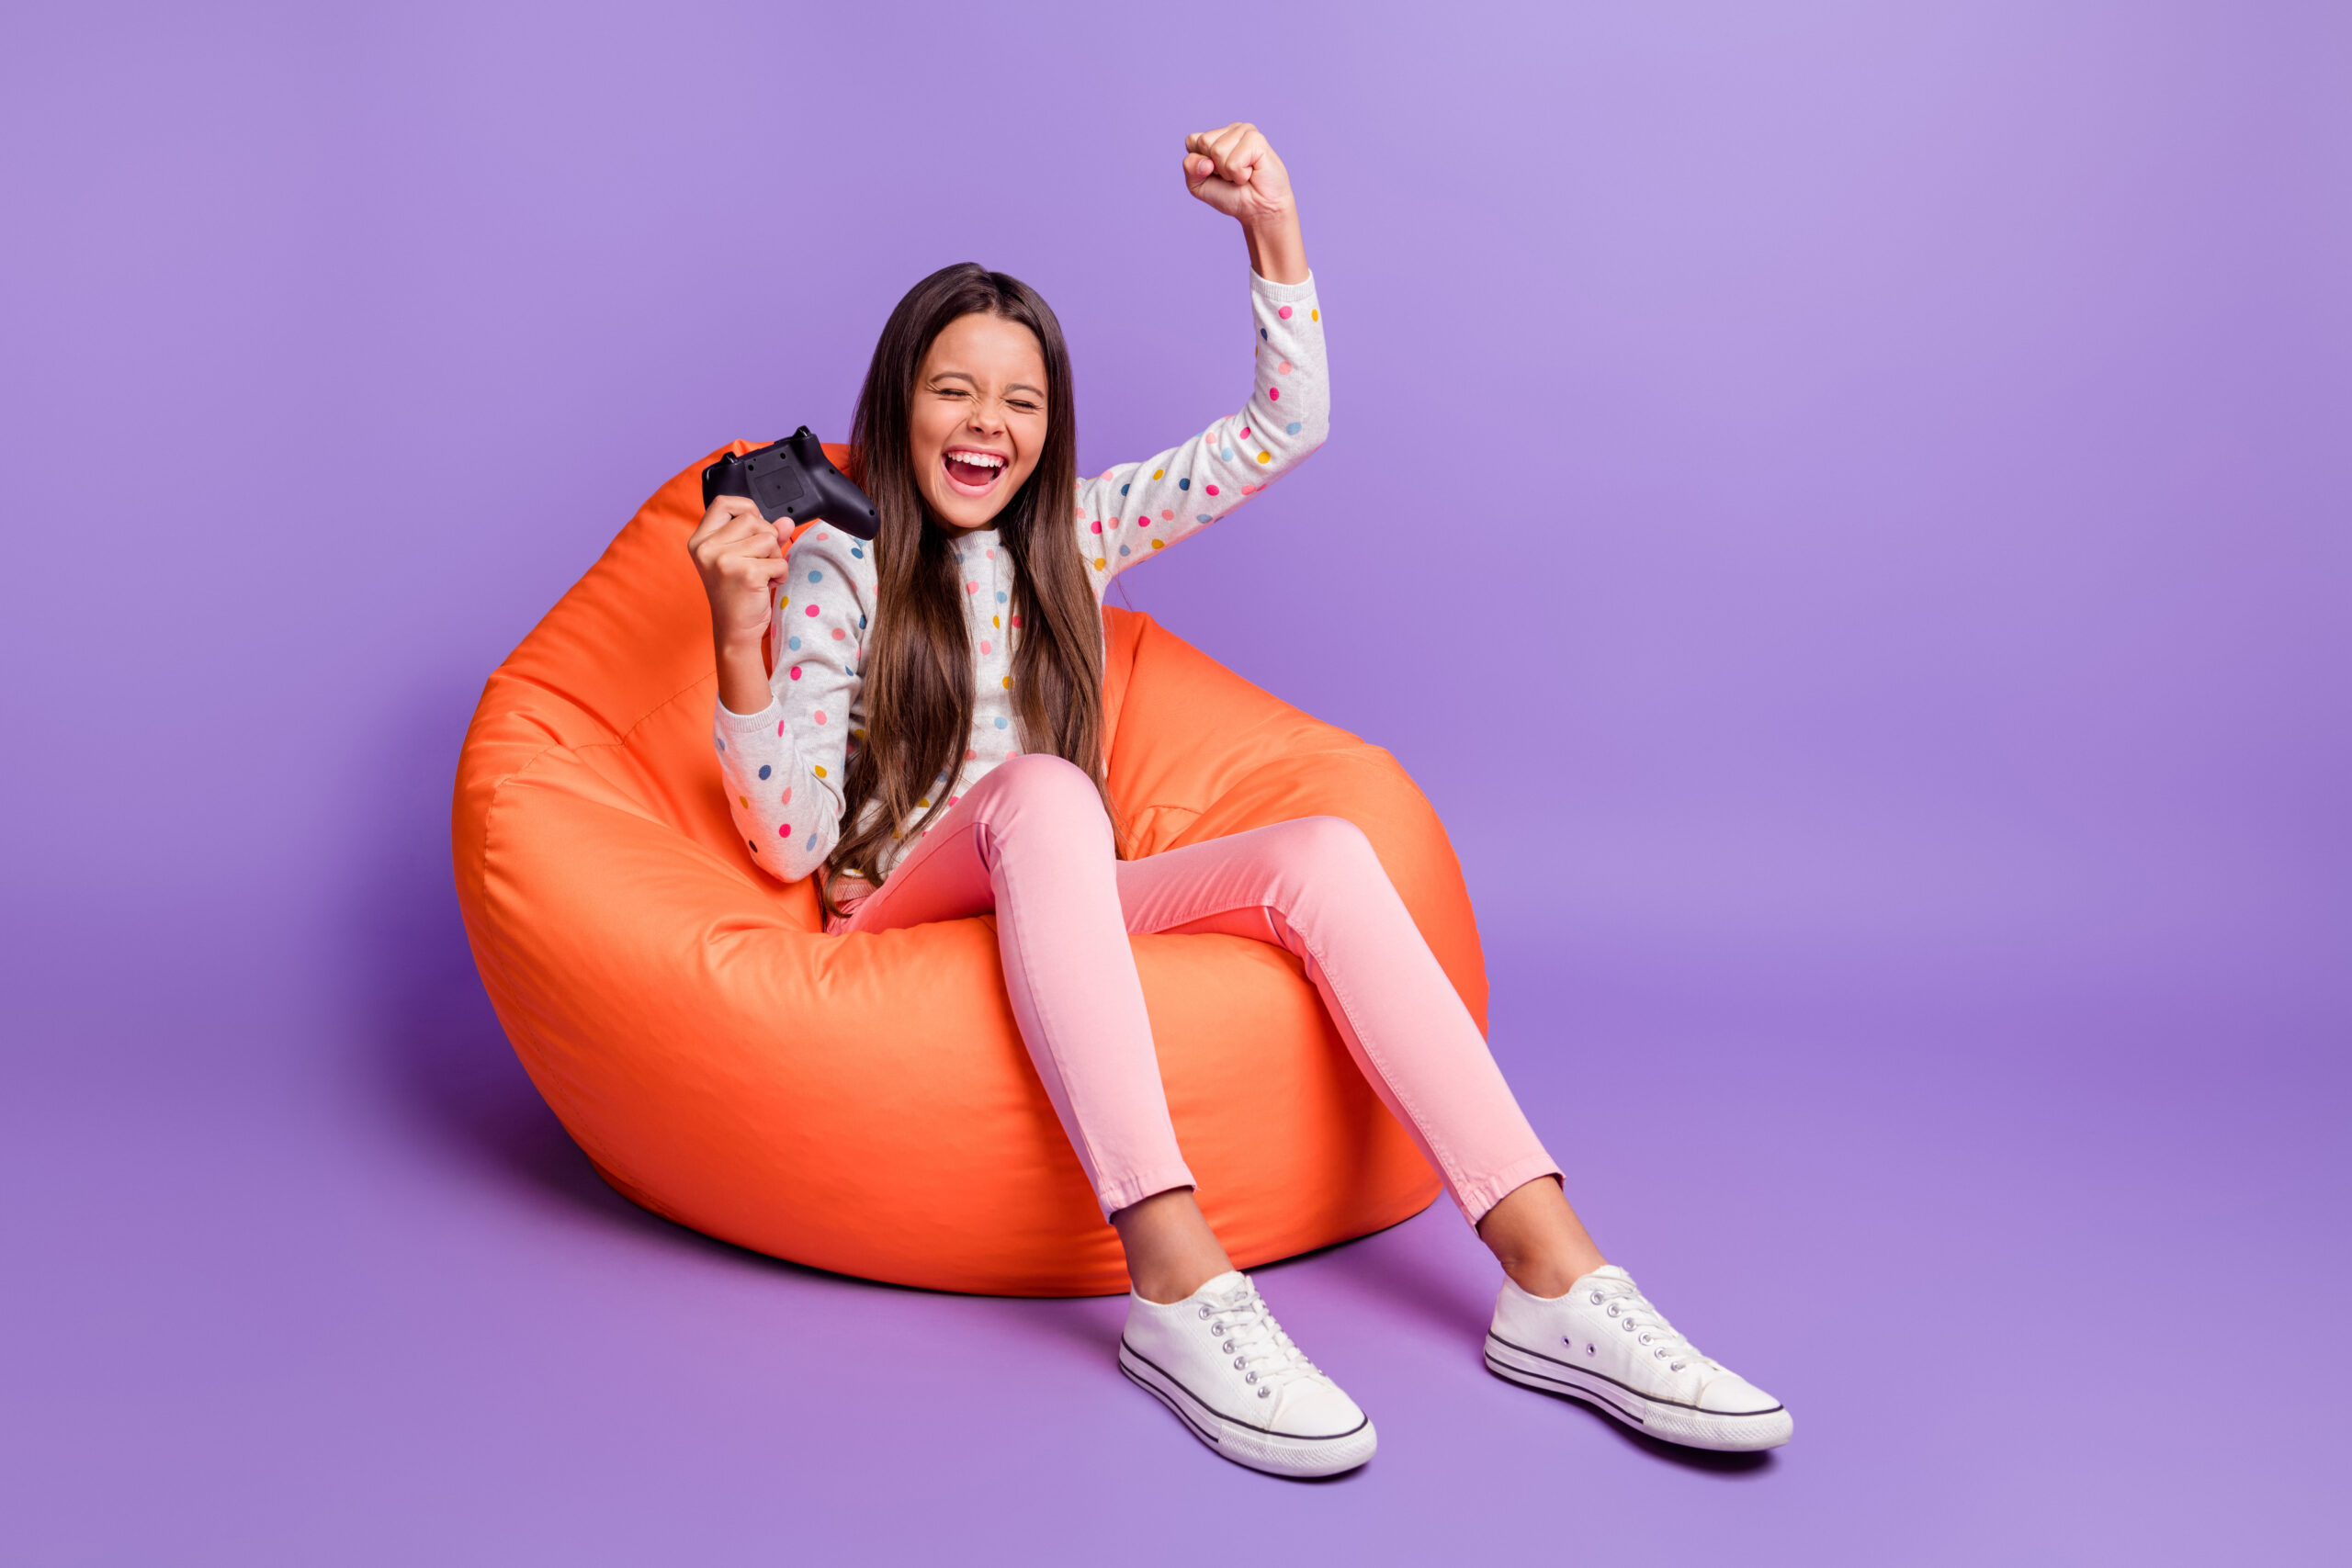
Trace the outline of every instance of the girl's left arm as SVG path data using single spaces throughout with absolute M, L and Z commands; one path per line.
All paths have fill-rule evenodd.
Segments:
M 1196 197 L 1241 222 L 1251 262 L 1253 390 L 1243 406 L 1190 440 L 1138 463 L 1121 465 L 1079 485 L 1075 525 L 1098 594 L 1116 572 L 1227 514 L 1313 453 L 1329 433 L 1329 400 L 1321 312 L 1304 250 L 1286 171 L 1253 125 L 1241 124 L 1188 138 L 1184 164 L 1187 185 Z

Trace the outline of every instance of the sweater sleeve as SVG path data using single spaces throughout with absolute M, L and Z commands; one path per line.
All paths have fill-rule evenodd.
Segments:
M 859 669 L 874 579 L 864 544 L 820 523 L 802 535 L 787 553 L 792 570 L 780 581 L 768 642 L 773 660 L 770 703 L 761 712 L 744 716 L 715 703 L 714 739 L 729 807 L 758 865 L 786 883 L 799 880 L 820 867 L 839 840 L 847 758 L 863 721 Z
M 1098 595 L 1119 571 L 1224 516 L 1316 451 L 1329 434 L 1329 401 L 1322 324 L 1312 277 L 1297 285 L 1271 282 L 1251 273 L 1255 368 L 1252 392 L 1238 412 L 1218 419 L 1199 435 L 1141 462 L 1118 466 L 1080 483 L 1075 523 Z

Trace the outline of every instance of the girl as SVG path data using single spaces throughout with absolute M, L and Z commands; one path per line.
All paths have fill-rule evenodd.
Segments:
M 1579 1396 L 1656 1436 L 1704 1448 L 1753 1450 L 1787 1441 L 1792 1418 L 1777 1402 L 1694 1348 L 1593 1245 L 1474 1024 L 1359 829 L 1334 817 L 1295 820 L 1138 860 L 1121 860 L 1102 766 L 1102 599 L 1111 577 L 1231 512 L 1322 444 L 1329 412 L 1322 324 L 1285 166 L 1250 123 L 1187 137 L 1182 171 L 1192 195 L 1240 223 L 1250 263 L 1257 365 L 1249 402 L 1177 447 L 1080 481 L 1069 355 L 1052 310 L 1019 280 L 966 264 L 916 284 L 886 323 L 853 419 L 881 531 L 869 546 L 820 523 L 793 545 L 746 500 L 719 498 L 689 542 L 709 599 L 719 681 L 714 740 L 738 828 L 760 867 L 787 882 L 819 873 L 830 933 L 867 932 L 994 911 L 1008 995 L 1030 1055 L 1125 1254 L 1133 1284 L 1118 1365 L 1224 1457 L 1274 1474 L 1324 1476 L 1363 1464 L 1376 1446 L 1370 1419 L 1288 1337 L 1201 1216 L 1163 1096 L 1128 933 L 1223 931 L 1279 943 L 1300 957 L 1363 1073 L 1431 1160 L 1506 1275 L 1485 1348 L 1489 1369 L 1525 1386 Z

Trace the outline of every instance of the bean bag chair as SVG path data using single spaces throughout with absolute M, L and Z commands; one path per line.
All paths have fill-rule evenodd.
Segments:
M 496 1012 L 533 1082 L 605 1181 L 635 1203 L 711 1236 L 808 1266 L 917 1287 L 1015 1295 L 1105 1294 L 1127 1288 L 1121 1253 L 1028 1060 L 1003 993 L 992 923 L 980 918 L 860 936 L 825 936 L 811 884 L 780 885 L 753 866 L 726 812 L 707 736 L 716 684 L 705 601 L 684 543 L 701 515 L 698 472 L 716 452 L 667 482 L 488 681 L 459 759 L 452 816 L 455 881 L 472 952 Z M 1276 947 L 1227 935 L 1133 938 L 1174 1122 L 1207 1218 L 1239 1265 L 1251 1266 L 1385 1228 L 1421 1211 L 1440 1190 L 1434 1173 L 1360 1076 L 1296 961 Z M 1143 854 L 1307 814 L 1341 815 L 1364 829 L 1448 974 L 1484 1028 L 1486 988 L 1481 952 L 1458 863 L 1432 808 L 1390 756 L 1262 693 L 1136 613 L 1106 611 L 1108 780 Z

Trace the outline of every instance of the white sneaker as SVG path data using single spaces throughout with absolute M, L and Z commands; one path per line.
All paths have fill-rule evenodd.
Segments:
M 1183 1301 L 1161 1305 L 1133 1296 L 1118 1355 L 1121 1371 L 1174 1412 L 1199 1438 L 1226 1459 L 1267 1473 L 1294 1477 L 1329 1476 L 1360 1466 L 1374 1457 L 1377 1436 L 1368 1417 L 1329 1377 L 1315 1367 L 1283 1330 L 1248 1278 L 1236 1270 L 1214 1277 Z
M 1626 1270 L 1610 1264 L 1586 1274 L 1561 1298 L 1538 1298 L 1506 1279 L 1485 1348 L 1488 1370 L 1522 1385 L 1584 1399 L 1613 1417 L 1668 1442 L 1711 1450 L 1745 1452 L 1786 1444 L 1792 1433 L 1792 1416 L 1778 1401 L 1697 1350 L 1642 1294 Z

